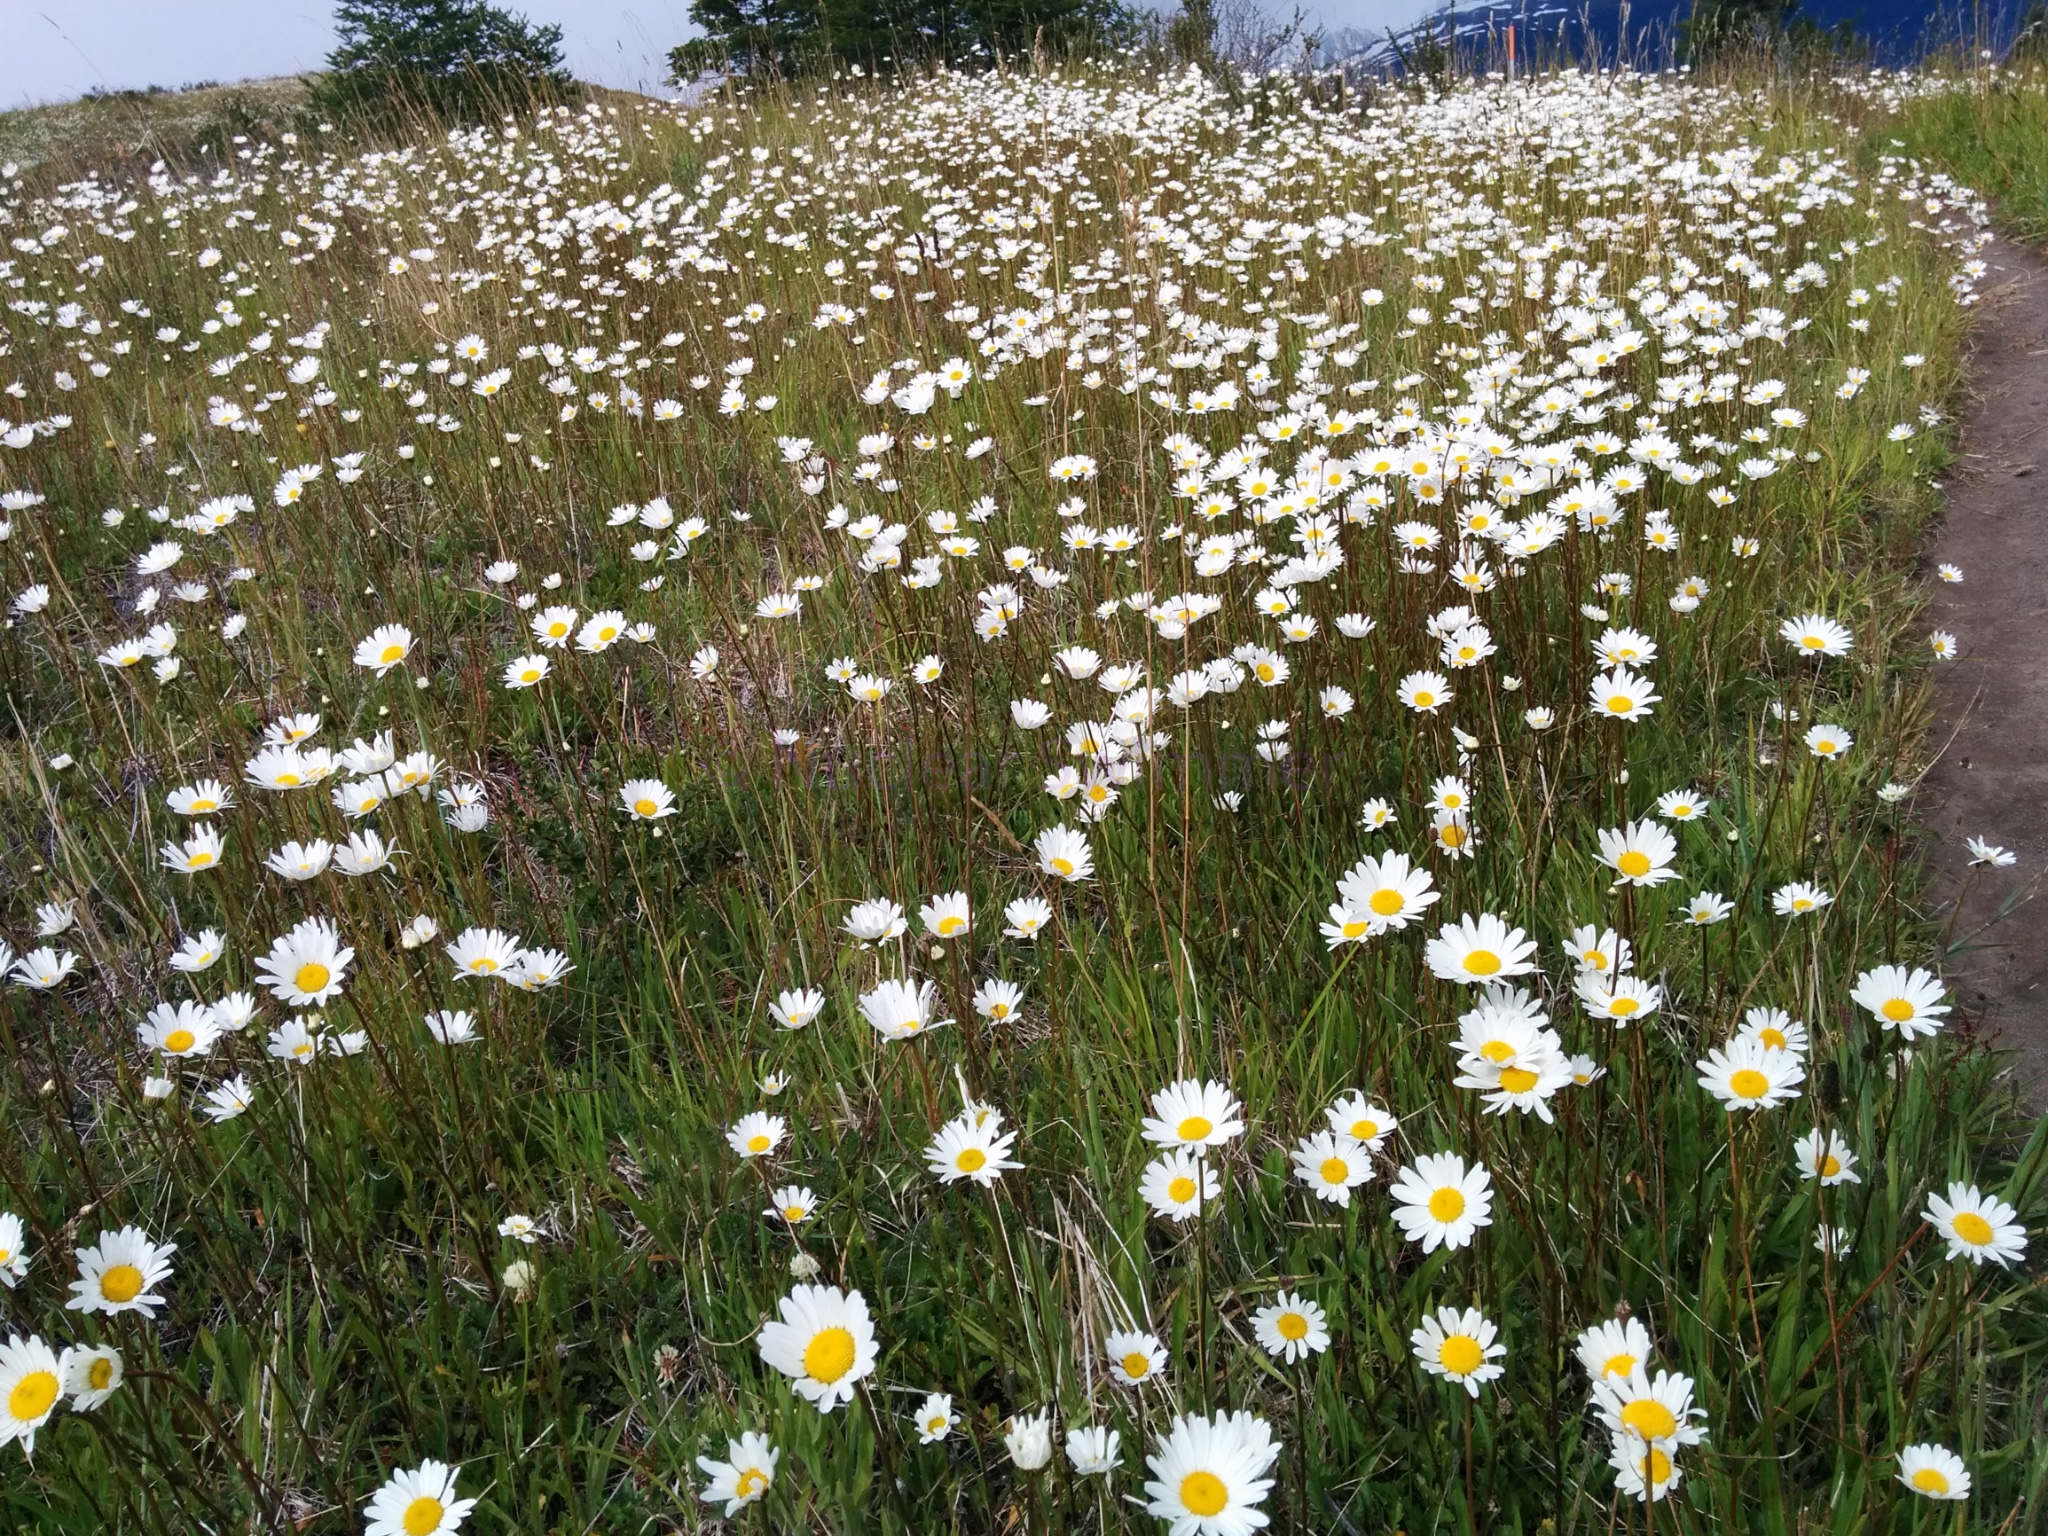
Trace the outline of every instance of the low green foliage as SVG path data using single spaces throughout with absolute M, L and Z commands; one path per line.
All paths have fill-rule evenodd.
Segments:
M 2001 224 L 2023 239 L 2048 242 L 2048 66 L 2038 62 L 2038 48 L 2029 50 L 2015 70 L 1968 78 L 1968 87 L 1918 99 L 1903 109 L 1890 126 L 1890 139 L 1904 149 L 1946 169 L 1997 202 Z

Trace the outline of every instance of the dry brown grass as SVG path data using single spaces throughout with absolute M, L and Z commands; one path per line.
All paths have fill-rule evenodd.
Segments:
M 211 149 L 216 155 L 235 134 L 274 133 L 289 126 L 306 101 L 310 76 L 284 76 L 181 91 L 123 91 L 0 113 L 0 162 L 12 161 L 24 172 L 55 160 L 104 165 L 134 158 L 186 159 Z

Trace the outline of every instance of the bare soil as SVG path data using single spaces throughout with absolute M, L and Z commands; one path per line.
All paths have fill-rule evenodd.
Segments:
M 2043 933 L 2042 878 L 2048 871 L 2048 258 L 2024 245 L 2000 243 L 1986 251 L 1990 273 L 1966 375 L 1970 394 L 1945 517 L 1929 552 L 1930 567 L 1946 561 L 1962 569 L 1962 584 L 1933 581 L 1928 625 L 1957 635 L 1962 657 L 1937 669 L 1933 741 L 1941 752 L 1923 781 L 1919 812 L 1933 836 L 1928 849 L 1935 900 L 1946 908 L 1960 896 L 1948 940 L 1955 950 L 1946 966 L 1965 1014 L 2014 1055 L 2012 1072 L 2037 1108 L 2048 1101 L 2048 934 Z M 2011 869 L 1971 869 L 1965 840 L 1973 835 L 2008 848 L 2020 859 Z

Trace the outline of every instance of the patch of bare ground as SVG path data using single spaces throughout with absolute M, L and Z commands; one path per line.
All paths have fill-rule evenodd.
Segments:
M 1934 582 L 1928 624 L 1958 636 L 1962 656 L 1936 676 L 1934 744 L 1943 748 L 1924 780 L 1918 808 L 1932 834 L 1933 897 L 1950 911 L 1948 970 L 1964 1012 L 2013 1057 L 2013 1073 L 2036 1108 L 2048 1101 L 2048 938 L 2042 876 L 2048 869 L 2048 258 L 2025 245 L 1999 243 L 1985 253 L 1991 270 L 1967 372 L 1969 399 L 1946 514 L 1929 553 L 1930 563 L 1960 567 L 1962 583 Z M 1974 867 L 1967 841 L 1974 836 L 2005 847 L 2019 857 L 2013 869 Z

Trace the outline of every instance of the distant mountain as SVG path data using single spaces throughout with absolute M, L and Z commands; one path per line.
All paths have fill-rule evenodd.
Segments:
M 1407 27 L 1374 34 L 1354 27 L 1325 33 L 1320 56 L 1327 65 L 1347 61 L 1397 66 L 1400 55 L 1429 36 L 1442 43 L 1455 33 L 1461 53 L 1496 59 L 1504 57 L 1508 27 L 1515 26 L 1518 60 L 1539 61 L 1563 55 L 1612 67 L 1619 59 L 1647 69 L 1669 66 L 1693 0 L 1495 0 L 1494 4 L 1444 5 Z M 2017 31 L 2025 0 L 1987 0 L 1974 5 L 1965 0 L 1804 0 L 1797 16 L 1826 31 L 1847 24 L 1873 64 L 1895 68 L 1979 38 L 2000 55 Z

